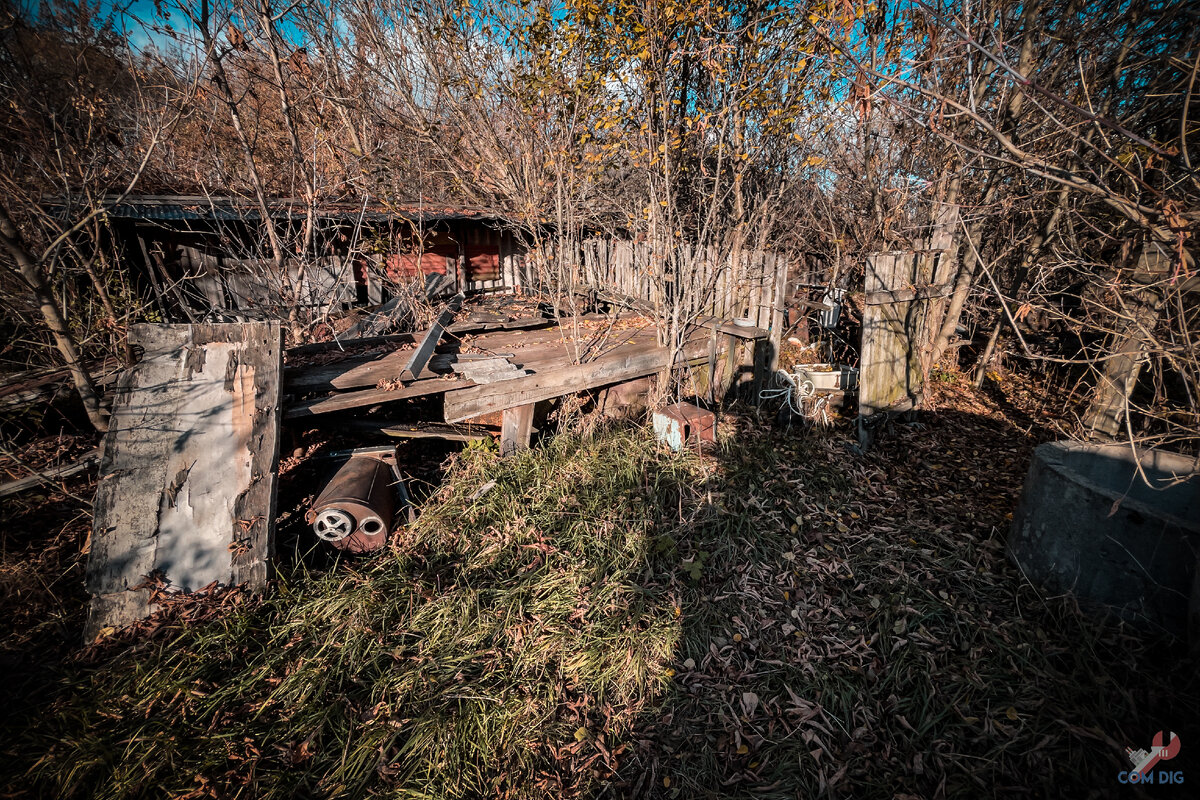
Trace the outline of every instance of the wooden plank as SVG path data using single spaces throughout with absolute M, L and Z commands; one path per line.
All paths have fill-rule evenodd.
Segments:
M 901 289 L 876 291 L 866 295 L 864 299 L 866 305 L 876 305 L 905 302 L 916 300 L 924 300 L 943 297 L 949 295 L 954 289 L 953 283 L 934 285 L 912 286 Z
M 445 420 L 452 423 L 525 404 L 538 402 L 567 394 L 634 379 L 666 369 L 669 353 L 664 347 L 649 348 L 643 343 L 634 342 L 617 348 L 608 354 L 585 364 L 544 365 L 532 375 L 497 384 L 461 389 L 447 394 L 445 398 Z M 695 338 L 684 347 L 683 362 L 706 358 L 708 350 L 708 338 Z
M 514 379 L 529 374 L 526 370 L 519 368 L 504 358 L 493 358 L 485 361 L 469 361 L 459 364 L 455 364 L 453 368 L 455 372 L 478 384 L 485 384 Z
M 910 344 L 907 322 L 910 300 L 865 306 L 863 314 L 859 398 L 860 413 L 864 416 L 892 408 L 908 396 Z M 890 292 L 909 280 L 913 255 L 909 253 L 888 252 L 868 255 L 865 282 L 868 295 Z
M 86 580 L 93 599 L 85 634 L 89 640 L 105 629 L 123 626 L 151 612 L 146 576 L 159 575 L 170 588 L 192 592 L 214 582 L 263 587 L 273 546 L 276 478 L 279 448 L 282 335 L 277 321 L 236 324 L 136 325 L 130 329 L 130 342 L 143 348 L 143 359 L 121 375 L 102 457 L 94 514 L 92 547 Z
M 394 353 L 347 359 L 343 361 L 288 372 L 287 391 L 297 394 L 306 394 L 320 391 L 345 390 L 374 387 L 382 381 L 399 378 L 404 365 L 411 355 L 411 351 L 399 351 Z M 531 334 L 523 341 L 514 334 L 496 334 L 503 339 L 493 341 L 492 334 L 473 341 L 469 345 L 511 354 L 516 363 L 522 364 L 527 360 L 542 360 L 562 355 L 561 334 L 555 331 Z M 432 355 L 426 371 L 446 371 L 451 369 L 450 359 L 479 358 L 481 355 L 446 353 Z M 415 394 L 436 393 L 446 389 L 429 386 L 429 382 L 439 380 L 439 376 L 427 375 L 411 385 L 424 387 Z M 483 357 L 496 357 L 492 352 Z
M 500 445 L 501 456 L 512 455 L 529 447 L 535 403 L 529 403 L 524 405 L 505 409 L 502 415 L 502 423 Z
M 365 338 L 345 338 L 337 340 L 300 345 L 286 350 L 289 357 L 309 355 L 334 351 L 371 347 L 392 343 L 397 345 L 412 344 L 417 341 L 417 335 L 412 333 L 401 333 Z M 556 320 L 541 318 L 525 318 L 503 323 L 477 323 L 465 322 L 452 325 L 447 329 L 450 334 L 461 337 L 493 330 L 513 331 L 546 328 L 556 325 Z
M 465 380 L 457 380 L 439 377 L 423 379 L 394 389 L 373 388 L 339 393 L 331 396 L 313 399 L 288 406 L 283 415 L 285 420 L 300 419 L 330 413 L 352 410 L 352 409 L 422 396 L 439 394 L 448 391 L 475 386 L 473 382 Z
M 781 255 L 774 255 L 773 260 L 774 274 L 772 307 L 769 338 L 771 345 L 771 355 L 769 369 L 773 372 L 778 369 L 785 324 L 785 305 L 788 292 L 788 260 Z
M 447 328 L 453 321 L 464 299 L 464 295 L 460 292 L 449 301 L 433 325 L 425 334 L 400 374 L 401 380 L 416 380 L 436 348 Z

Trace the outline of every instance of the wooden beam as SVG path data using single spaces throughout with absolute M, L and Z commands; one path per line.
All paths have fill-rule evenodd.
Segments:
M 953 283 L 923 286 L 912 286 L 902 289 L 876 291 L 865 295 L 865 305 L 877 305 L 930 299 L 947 296 L 953 291 Z
M 419 380 L 395 389 L 383 389 L 375 388 L 339 393 L 331 396 L 313 399 L 289 406 L 284 413 L 284 419 L 290 420 L 337 412 L 394 401 L 427 395 L 439 394 L 447 391 L 474 386 L 471 381 L 447 379 L 438 377 Z
M 665 348 L 647 346 L 637 342 L 624 345 L 591 362 L 575 365 L 567 363 L 538 365 L 534 374 L 508 381 L 449 392 L 445 399 L 445 421 L 457 422 L 493 412 L 550 399 L 563 395 L 633 379 L 658 372 L 666 368 L 669 355 Z M 682 362 L 706 358 L 709 345 L 708 337 L 693 339 L 684 347 Z
M 390 353 L 348 358 L 340 361 L 287 371 L 285 385 L 287 392 L 298 395 L 322 391 L 355 389 L 375 386 L 382 380 L 396 379 L 410 358 L 411 351 L 399 350 Z
M 524 405 L 505 409 L 502 415 L 502 423 L 500 445 L 501 456 L 512 455 L 529 447 L 535 403 L 529 403 Z
M 464 295 L 460 292 L 448 302 L 433 325 L 425 334 L 400 374 L 401 380 L 409 381 L 416 380 L 432 355 L 439 342 L 461 307 Z

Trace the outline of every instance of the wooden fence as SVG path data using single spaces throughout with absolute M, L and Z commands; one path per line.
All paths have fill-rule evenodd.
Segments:
M 590 238 L 572 249 L 572 261 L 568 261 L 581 284 L 601 294 L 615 295 L 632 300 L 666 314 L 677 305 L 686 317 L 699 317 L 714 327 L 737 320 L 747 320 L 749 328 L 761 329 L 769 346 L 753 356 L 760 367 L 776 368 L 784 323 L 784 308 L 788 287 L 788 265 L 786 259 L 773 253 L 758 251 L 744 253 L 737 257 L 723 256 L 710 248 L 699 257 L 685 245 L 683 250 L 672 254 L 684 267 L 677 278 L 667 277 L 662 265 L 666 255 L 657 251 L 648 243 L 617 239 Z M 552 253 L 530 253 L 528 267 L 541 262 L 544 269 L 551 261 Z
M 583 280 L 589 286 L 614 292 L 661 307 L 672 304 L 675 292 L 690 292 L 691 299 L 684 302 L 684 306 L 722 320 L 747 317 L 753 326 L 772 331 L 781 325 L 787 280 L 787 262 L 774 253 L 759 251 L 745 253 L 738 257 L 720 257 L 712 247 L 699 257 L 685 246 L 677 259 L 688 266 L 682 279 L 685 285 L 677 287 L 674 282 L 655 278 L 654 260 L 664 258 L 647 243 L 596 238 L 585 240 L 581 246 Z

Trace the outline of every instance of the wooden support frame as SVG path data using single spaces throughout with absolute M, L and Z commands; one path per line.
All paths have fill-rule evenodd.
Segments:
M 512 455 L 529 447 L 532 429 L 532 425 L 535 403 L 529 403 L 524 405 L 508 408 L 503 411 L 500 444 L 500 451 L 502 456 Z
M 649 350 L 637 343 L 619 347 L 608 354 L 588 363 L 555 367 L 543 366 L 535 374 L 498 383 L 466 388 L 447 393 L 445 397 L 445 422 L 458 422 L 493 412 L 550 399 L 572 393 L 630 380 L 659 372 L 668 366 L 669 353 L 665 348 L 657 347 Z M 702 364 L 707 358 L 709 344 L 708 337 L 693 339 L 685 346 L 678 366 L 698 359 Z

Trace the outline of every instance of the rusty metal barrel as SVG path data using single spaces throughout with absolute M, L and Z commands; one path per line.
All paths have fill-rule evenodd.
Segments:
M 306 517 L 318 538 L 338 548 L 357 553 L 373 550 L 383 546 L 390 531 L 394 517 L 396 491 L 392 486 L 396 479 L 392 466 L 388 461 L 369 455 L 354 455 L 341 467 L 313 504 Z

